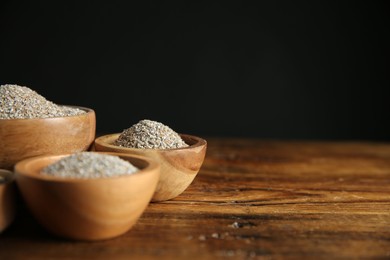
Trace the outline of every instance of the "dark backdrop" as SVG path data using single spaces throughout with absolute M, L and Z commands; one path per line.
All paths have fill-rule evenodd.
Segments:
M 273 1 L 254 5 L 210 2 L 191 4 L 174 4 L 162 1 L 146 1 L 142 4 L 135 4 L 130 1 L 43 1 L 4 1 L 0 1 L 0 83 L 13 83 L 30 87 L 56 103 L 78 105 L 93 108 L 97 114 L 97 129 L 99 133 L 118 132 L 144 118 L 161 121 L 177 131 L 205 136 L 235 136 L 290 139 L 357 139 L 390 140 L 389 77 L 388 69 L 389 53 L 389 21 L 388 10 L 382 2 L 337 2 L 300 3 Z

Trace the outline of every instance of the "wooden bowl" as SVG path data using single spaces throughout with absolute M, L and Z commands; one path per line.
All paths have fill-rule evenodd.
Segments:
M 12 222 L 15 216 L 15 194 L 14 173 L 7 170 L 0 169 L 0 233 L 8 227 Z
M 87 113 L 80 115 L 65 117 L 61 117 L 38 119 L 0 119 L 0 168 L 11 170 L 15 163 L 23 159 L 39 155 L 66 154 L 87 150 L 92 143 L 95 137 L 95 131 L 96 125 L 95 112 L 89 108 L 77 107 L 87 112 Z
M 204 160 L 206 152 L 207 144 L 206 140 L 195 136 L 181 134 L 182 139 L 189 145 L 189 147 L 174 149 L 148 149 L 126 148 L 114 145 L 113 144 L 120 134 L 116 133 L 99 137 L 95 141 L 95 147 L 96 151 L 100 151 L 120 153 L 131 154 L 136 154 L 148 157 L 153 159 L 159 163 L 161 167 L 161 172 L 160 179 L 153 197 L 151 201 L 165 201 L 176 197 L 179 195 L 189 186 L 196 176 Z
M 24 160 L 15 164 L 16 181 L 26 204 L 40 224 L 53 234 L 67 238 L 92 241 L 116 237 L 126 232 L 134 225 L 149 203 L 155 190 L 159 177 L 159 165 L 151 159 L 134 155 L 114 154 L 138 167 L 140 171 L 130 175 L 107 178 L 83 179 L 74 179 L 49 176 L 40 174 L 41 169 L 68 155 L 40 156 Z

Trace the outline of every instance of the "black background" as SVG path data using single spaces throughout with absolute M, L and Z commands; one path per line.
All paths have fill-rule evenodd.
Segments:
M 160 121 L 170 126 L 176 131 L 204 136 L 234 136 L 281 139 L 349 139 L 390 140 L 389 69 L 389 17 L 385 2 L 333 2 L 301 3 L 273 1 L 254 5 L 222 2 L 173 3 L 160 1 L 140 3 L 105 1 L 0 1 L 0 84 L 11 83 L 28 86 L 52 101 L 61 104 L 78 105 L 93 108 L 97 114 L 97 132 L 102 133 L 119 132 L 144 118 Z

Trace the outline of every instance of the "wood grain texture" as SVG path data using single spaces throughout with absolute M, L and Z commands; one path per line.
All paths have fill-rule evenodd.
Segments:
M 23 159 L 35 156 L 44 155 L 73 153 L 88 150 L 95 138 L 96 120 L 94 111 L 88 108 L 76 107 L 87 112 L 80 115 L 65 117 L 60 117 L 39 119 L 0 119 L 0 168 L 12 169 L 15 163 Z
M 120 133 L 106 135 L 96 138 L 94 143 L 96 151 L 111 152 L 130 154 L 135 154 L 151 158 L 161 165 L 161 175 L 155 192 L 152 199 L 153 202 L 169 200 L 176 197 L 185 191 L 192 182 L 198 173 L 201 167 L 205 157 L 207 146 L 207 141 L 199 137 L 189 135 L 181 134 L 181 138 L 189 145 L 188 147 L 172 149 L 142 149 L 121 147 L 113 144 L 119 137 Z
M 102 242 L 82 243 L 58 239 L 49 235 L 40 228 L 23 208 L 15 222 L 0 237 L 0 259 L 16 259 L 31 256 L 38 258 L 52 258 L 60 256 L 68 258 L 123 259 L 197 259 L 335 259 L 339 258 L 366 259 L 390 259 L 390 144 L 363 142 L 285 142 L 231 139 L 208 139 L 208 152 L 200 172 L 187 190 L 175 199 L 160 203 L 151 203 L 132 230 L 120 237 Z
M 148 158 L 134 155 L 115 154 L 134 165 L 140 170 L 133 174 L 109 178 L 75 179 L 70 179 L 39 174 L 43 168 L 68 155 L 59 155 L 41 156 L 27 159 L 17 163 L 15 167 L 16 183 L 27 206 L 40 224 L 52 233 L 65 238 L 90 241 L 112 238 L 127 232 L 136 222 L 150 202 L 158 182 L 160 173 L 160 166 Z

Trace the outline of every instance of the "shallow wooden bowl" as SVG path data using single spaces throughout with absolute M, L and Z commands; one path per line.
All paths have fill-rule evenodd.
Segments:
M 15 194 L 14 173 L 7 170 L 0 169 L 0 233 L 8 227 L 12 222 L 14 218 L 15 214 Z
M 134 225 L 149 203 L 155 190 L 159 177 L 159 165 L 151 159 L 135 155 L 115 154 L 123 159 L 129 161 L 141 170 L 131 175 L 106 178 L 84 179 L 73 179 L 48 176 L 40 174 L 41 169 L 67 155 L 41 156 L 23 160 L 15 165 L 16 182 L 27 205 L 38 222 L 50 232 L 56 235 L 67 238 L 92 241 L 106 239 L 118 236 L 126 232 Z
M 96 125 L 95 112 L 88 108 L 76 107 L 86 111 L 87 113 L 75 116 L 38 119 L 0 119 L 0 168 L 12 169 L 15 163 L 23 159 L 40 155 L 67 154 L 87 150 L 92 143 L 95 137 L 95 131 Z
M 161 172 L 160 179 L 153 197 L 151 201 L 165 201 L 176 197 L 179 195 L 189 186 L 196 176 L 204 160 L 206 152 L 207 144 L 206 140 L 195 136 L 181 134 L 182 139 L 189 145 L 189 147 L 174 149 L 146 149 L 126 148 L 114 145 L 113 144 L 120 134 L 119 133 L 102 136 L 95 140 L 95 147 L 96 151 L 100 151 L 131 154 L 136 154 L 152 158 L 160 164 L 161 168 Z

